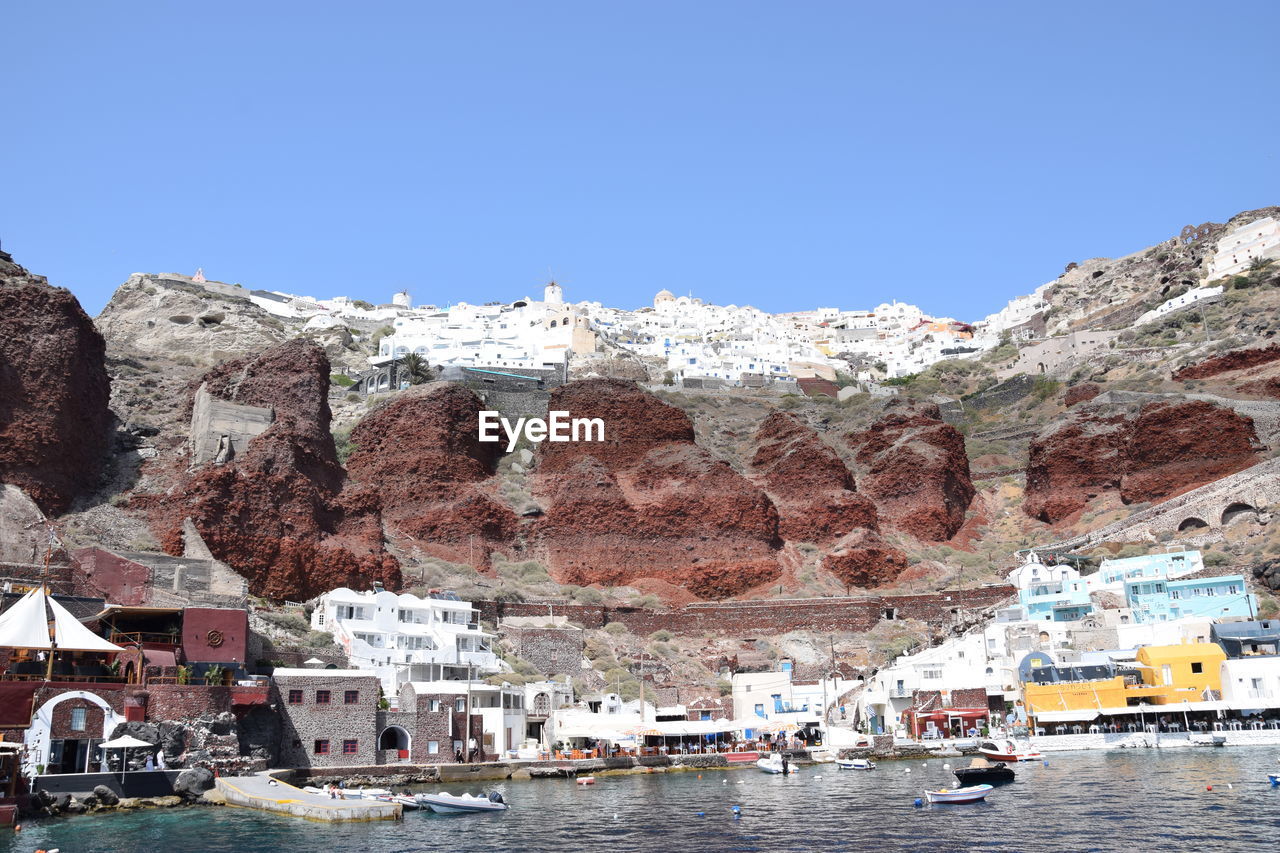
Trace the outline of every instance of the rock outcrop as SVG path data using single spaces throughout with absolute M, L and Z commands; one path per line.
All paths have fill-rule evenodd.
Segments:
M 253 593 L 276 598 L 304 599 L 341 585 L 362 589 L 375 580 L 397 589 L 400 580 L 398 562 L 384 550 L 376 487 L 350 484 L 336 457 L 328 405 L 329 363 L 320 347 L 298 339 L 272 348 L 256 357 L 225 363 L 203 375 L 201 382 L 215 398 L 249 406 L 270 407 L 275 415 L 270 427 L 250 441 L 245 450 L 224 463 L 209 463 L 188 470 L 186 453 L 174 464 L 173 485 L 162 495 L 138 495 L 132 500 L 150 513 L 153 531 L 169 554 L 183 553 L 183 519 L 190 518 L 212 554 L 247 578 Z
M 533 548 L 561 583 L 622 585 L 638 578 L 656 577 L 687 589 L 704 598 L 729 597 L 779 577 L 778 513 L 765 493 L 695 443 L 693 424 L 685 413 L 623 380 L 597 379 L 569 383 L 553 391 L 549 409 L 569 412 L 572 417 L 601 418 L 606 426 L 604 442 L 542 443 L 532 489 L 546 512 L 533 529 Z
M 486 567 L 493 548 L 508 550 L 517 530 L 517 519 L 510 508 L 485 492 L 501 453 L 501 444 L 478 441 L 478 418 L 482 405 L 474 393 L 458 385 L 437 384 L 420 386 L 401 393 L 365 417 L 351 433 L 351 443 L 357 448 L 348 459 L 347 470 L 353 479 L 377 490 L 383 520 L 395 538 L 408 537 L 422 552 L 454 562 Z
M 1062 399 L 1063 405 L 1068 408 L 1080 403 L 1091 401 L 1101 393 L 1101 388 L 1096 384 L 1087 382 L 1070 386 L 1064 393 Z
M 1280 360 L 1280 345 L 1274 343 L 1266 347 L 1248 348 L 1231 351 L 1182 368 L 1172 374 L 1172 378 L 1177 381 L 1211 378 L 1227 372 L 1255 367 Z
M 22 488 L 47 515 L 66 513 L 75 498 L 95 489 L 107 459 L 112 418 L 109 408 L 110 382 L 105 367 L 105 342 L 74 296 L 67 290 L 50 286 L 44 277 L 32 275 L 19 266 L 0 257 L 0 480 Z
M 896 580 L 907 567 L 908 561 L 904 553 L 885 542 L 876 531 L 860 529 L 841 539 L 822 560 L 822 567 L 838 578 L 849 588 L 857 587 L 870 588 L 878 587 Z
M 857 529 L 878 530 L 879 522 L 875 505 L 866 497 L 857 492 L 854 478 L 842 459 L 811 429 L 790 414 L 775 412 L 764 421 L 756 435 L 757 448 L 751 462 L 755 482 L 766 490 L 778 510 L 780 517 L 780 534 L 785 540 L 826 545 Z
M 975 494 L 963 437 L 955 428 L 943 421 L 938 405 L 905 399 L 895 399 L 890 402 L 881 416 L 867 431 L 850 434 L 848 440 L 862 469 L 859 478 L 860 491 L 874 501 L 882 523 L 924 540 L 943 541 L 950 539 L 963 525 L 966 512 Z
M 1126 503 L 1160 501 L 1243 469 L 1260 460 L 1252 420 L 1229 409 L 1201 401 L 1150 402 L 1137 411 L 1113 413 L 1096 405 L 1076 407 L 1041 432 L 1030 444 L 1023 509 L 1027 515 L 1054 524 L 1081 510 L 1095 497 L 1115 493 Z

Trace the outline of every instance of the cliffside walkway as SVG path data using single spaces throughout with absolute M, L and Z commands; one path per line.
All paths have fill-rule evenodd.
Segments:
M 273 778 L 272 770 L 247 777 L 220 777 L 215 780 L 216 789 L 223 795 L 229 805 L 259 809 L 318 821 L 347 822 L 401 819 L 402 805 L 374 800 L 332 799 L 326 795 L 312 794 Z
M 1088 547 L 1104 541 L 1122 541 L 1135 538 L 1153 541 L 1160 532 L 1191 531 L 1209 532 L 1218 530 L 1240 512 L 1261 514 L 1265 507 L 1280 502 L 1280 457 L 1261 463 L 1187 492 L 1136 513 L 1130 517 L 1082 535 L 1034 548 L 1037 552 L 1059 552 Z

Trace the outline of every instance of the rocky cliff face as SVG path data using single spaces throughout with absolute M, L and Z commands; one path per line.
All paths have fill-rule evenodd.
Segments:
M 861 491 L 876 503 L 882 522 L 923 540 L 944 541 L 953 537 L 963 524 L 966 512 L 975 494 L 963 437 L 956 429 L 943 421 L 937 405 L 904 399 L 895 399 L 889 403 L 881 417 L 868 430 L 851 434 L 848 440 L 862 469 L 859 481 Z
M 561 583 L 621 585 L 638 578 L 657 577 L 704 597 L 728 597 L 779 577 L 778 513 L 765 493 L 694 443 L 694 427 L 686 414 L 622 380 L 598 379 L 570 383 L 553 391 L 549 409 L 568 411 L 572 417 L 599 417 L 605 421 L 605 442 L 541 443 L 533 490 L 546 512 L 532 532 L 532 546 Z
M 1179 369 L 1172 374 L 1173 379 L 1179 381 L 1210 378 L 1227 372 L 1260 366 L 1280 360 L 1280 346 L 1274 343 L 1266 347 L 1249 348 L 1231 351 Z
M 1260 462 L 1257 439 L 1251 420 L 1229 409 L 1201 401 L 1150 402 L 1138 410 L 1118 413 L 1097 405 L 1080 405 L 1046 428 L 1030 445 L 1026 476 L 1026 494 L 1023 508 L 1027 515 L 1054 524 L 1083 509 L 1093 498 L 1113 493 L 1126 503 L 1163 500 Z
M 461 386 L 440 384 L 409 389 L 365 417 L 350 435 L 357 450 L 348 458 L 347 469 L 353 479 L 377 492 L 384 523 L 395 540 L 408 537 L 422 552 L 454 562 L 486 567 L 493 549 L 509 550 L 518 525 L 513 510 L 486 492 L 501 451 L 499 444 L 478 442 L 478 416 L 482 406 L 476 395 Z
M 106 461 L 111 420 L 109 407 L 110 383 L 104 365 L 105 349 L 103 339 L 70 291 L 49 286 L 46 280 L 0 257 L 0 480 L 21 487 L 47 514 L 65 513 L 76 497 L 95 489 Z
M 780 513 L 780 534 L 785 540 L 826 545 L 858 528 L 877 530 L 879 522 L 876 506 L 867 498 L 857 492 L 853 476 L 843 461 L 814 431 L 790 414 L 778 412 L 767 417 L 756 434 L 757 449 L 751 462 L 757 484 L 766 490 Z
M 171 485 L 164 494 L 138 495 L 132 500 L 150 514 L 153 529 L 167 552 L 182 553 L 182 519 L 190 517 L 213 555 L 246 577 L 253 593 L 279 598 L 309 597 L 337 586 L 367 587 L 374 579 L 396 589 L 400 582 L 398 562 L 384 550 L 377 495 L 372 487 L 349 484 L 335 454 L 327 397 L 329 364 L 322 350 L 308 342 L 296 340 L 273 347 L 256 357 L 224 363 L 202 377 L 213 397 L 240 404 L 274 408 L 272 426 L 251 441 L 245 451 L 224 464 L 209 463 L 188 471 L 186 453 L 169 462 Z

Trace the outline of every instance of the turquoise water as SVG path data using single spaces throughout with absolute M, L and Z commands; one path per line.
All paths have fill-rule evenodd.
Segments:
M 753 769 L 605 777 L 586 788 L 561 779 L 498 784 L 512 809 L 500 814 L 451 816 L 412 812 L 401 822 L 328 825 L 233 808 L 200 807 L 30 822 L 21 834 L 0 834 L 0 852 L 58 848 L 64 853 L 202 851 L 307 851 L 313 853 L 352 851 L 624 850 L 637 851 L 731 850 L 736 851 L 822 850 L 1001 851 L 1182 850 L 1275 850 L 1280 843 L 1280 790 L 1268 785 L 1266 773 L 1280 771 L 1277 748 L 1050 754 L 1048 765 L 1018 764 L 1018 782 L 997 789 L 983 805 L 914 807 L 923 788 L 955 785 L 943 761 L 882 763 L 874 772 L 840 771 L 830 764 L 804 768 L 794 777 L 769 776 Z

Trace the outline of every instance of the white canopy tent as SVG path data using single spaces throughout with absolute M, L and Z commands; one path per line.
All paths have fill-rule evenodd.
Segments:
M 86 628 L 64 607 L 49 595 L 41 587 L 31 591 L 0 616 L 0 647 L 48 651 L 121 652 L 122 648 L 98 636 Z M 52 612 L 53 630 L 50 632 L 50 611 Z
M 129 749 L 141 748 L 153 748 L 157 745 L 132 737 L 126 734 L 99 744 L 99 749 L 105 750 L 110 749 L 120 749 L 124 750 L 121 766 L 122 774 L 128 771 L 127 757 Z

